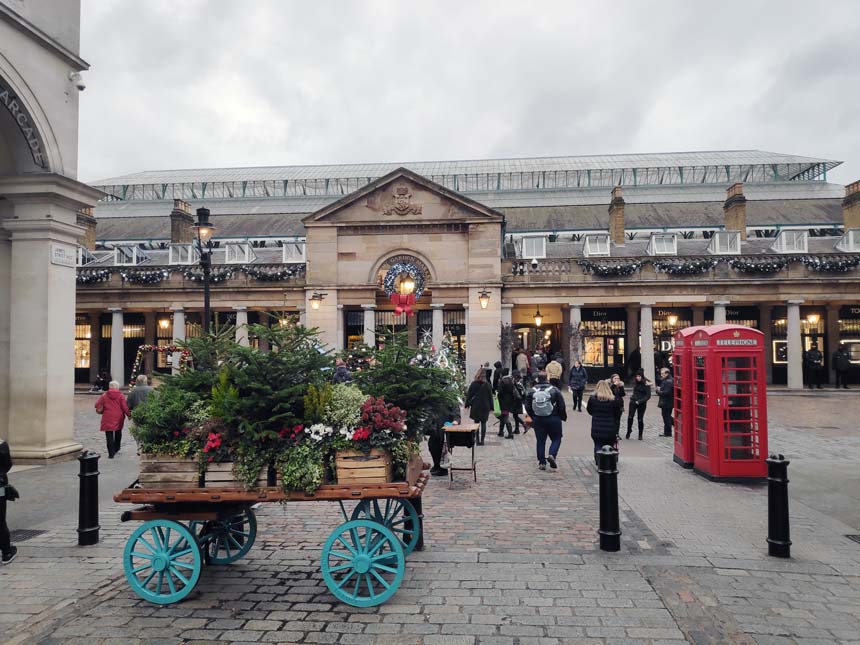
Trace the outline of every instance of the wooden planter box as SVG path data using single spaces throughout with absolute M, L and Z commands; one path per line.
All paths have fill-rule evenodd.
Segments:
M 407 463 L 406 472 L 406 480 L 410 486 L 415 486 L 422 472 L 427 469 L 428 466 L 424 463 L 423 459 L 419 453 L 412 455 Z
M 392 462 L 390 453 L 380 449 L 374 449 L 367 453 L 356 451 L 337 451 L 335 463 L 338 484 L 355 484 L 386 483 L 392 481 Z
M 213 463 L 207 464 L 205 475 L 205 488 L 243 488 L 243 485 L 237 481 L 233 472 L 233 462 L 225 462 L 223 463 Z M 257 488 L 267 487 L 268 483 L 268 467 L 264 466 L 261 470 L 256 483 Z M 279 471 L 276 474 L 276 485 L 281 486 L 281 477 Z
M 140 458 L 140 466 L 139 483 L 142 488 L 155 489 L 196 488 L 200 486 L 198 470 L 198 464 L 196 460 L 171 456 L 142 454 Z

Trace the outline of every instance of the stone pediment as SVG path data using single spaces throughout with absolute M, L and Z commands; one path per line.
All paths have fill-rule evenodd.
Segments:
M 305 226 L 395 225 L 426 223 L 500 223 L 504 221 L 503 214 L 429 180 L 405 168 L 399 168 L 303 219 Z

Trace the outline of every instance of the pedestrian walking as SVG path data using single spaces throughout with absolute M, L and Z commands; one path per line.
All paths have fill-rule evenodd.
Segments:
M 132 389 L 127 398 L 127 403 L 129 411 L 133 411 L 136 407 L 144 402 L 148 397 L 154 388 L 148 384 L 148 377 L 142 374 L 137 376 L 135 385 Z
M 609 380 L 601 380 L 597 384 L 593 393 L 589 398 L 586 405 L 586 409 L 591 418 L 591 436 L 594 443 L 595 463 L 597 463 L 597 454 L 604 445 L 614 446 L 617 441 L 617 435 L 615 421 L 618 409 L 622 406 L 621 400 L 614 395 Z
M 810 390 L 817 386 L 817 389 L 822 389 L 823 356 L 818 348 L 817 343 L 812 342 L 810 349 L 803 353 L 803 362 L 807 375 L 807 383 Z
M 476 373 L 473 381 L 470 385 L 467 391 L 464 407 L 469 410 L 469 415 L 472 420 L 480 424 L 480 428 L 478 438 L 478 445 L 484 445 L 487 421 L 491 412 L 493 411 L 493 395 L 491 386 L 487 379 L 486 369 L 482 366 Z
M 6 521 L 7 509 L 7 501 L 13 501 L 18 498 L 17 490 L 9 484 L 8 474 L 12 467 L 12 459 L 8 443 L 0 438 L 0 559 L 3 565 L 10 564 L 17 555 L 17 547 L 12 545 L 10 532 Z
M 121 447 L 122 431 L 125 418 L 130 418 L 131 414 L 124 396 L 119 390 L 120 384 L 115 381 L 111 381 L 107 392 L 100 396 L 95 405 L 96 412 L 101 415 L 100 431 L 105 432 L 108 456 L 112 460 Z
M 342 359 L 336 359 L 335 368 L 331 379 L 333 384 L 342 384 L 352 382 L 352 376 L 344 360 Z
M 609 380 L 611 389 L 614 396 L 618 399 L 620 404 L 616 412 L 616 433 L 620 438 L 620 425 L 623 414 L 624 406 L 624 400 L 626 393 L 623 382 L 618 373 L 612 373 Z
M 522 417 L 524 410 L 524 404 L 526 393 L 526 389 L 518 372 L 514 372 L 512 376 L 515 392 L 515 399 L 516 401 L 515 408 L 512 412 L 515 422 L 514 434 L 520 434 L 520 426 L 524 427 L 521 434 L 525 434 L 529 431 L 525 421 Z
M 557 359 L 553 358 L 546 366 L 546 371 L 549 382 L 555 387 L 559 389 L 561 388 L 561 378 L 563 373 L 563 369 L 561 363 Z
M 524 350 L 521 348 L 517 350 L 515 362 L 515 367 L 519 374 L 522 381 L 525 381 L 529 373 L 529 359 Z
M 489 362 L 485 362 L 483 368 L 485 372 L 486 381 L 491 384 L 492 382 L 492 369 L 490 366 Z
M 638 439 L 642 441 L 644 429 L 644 415 L 647 407 L 647 403 L 651 396 L 651 383 L 645 376 L 644 370 L 640 368 L 635 374 L 633 382 L 633 386 L 629 403 L 629 409 L 628 413 L 626 439 L 630 439 L 635 414 L 638 424 Z
M 501 410 L 500 427 L 503 429 L 505 438 L 512 439 L 515 433 L 512 423 L 512 417 L 515 422 L 517 435 L 519 432 L 519 426 L 520 422 L 517 413 L 522 407 L 522 401 L 514 383 L 513 377 L 509 374 L 509 370 L 505 368 L 499 383 L 498 392 L 499 405 Z
M 835 372 L 836 378 L 835 385 L 837 389 L 841 386 L 845 389 L 849 389 L 848 386 L 847 375 L 851 364 L 849 352 L 845 345 L 840 345 L 833 354 L 831 361 Z
M 494 364 L 494 369 L 492 375 L 492 388 L 494 393 L 497 393 L 498 391 L 499 382 L 502 376 L 503 368 L 501 361 L 496 361 Z
M 562 439 L 562 422 L 567 420 L 566 406 L 561 391 L 548 382 L 546 372 L 542 371 L 537 374 L 537 382 L 533 388 L 528 391 L 525 404 L 526 410 L 532 420 L 536 441 L 536 447 L 539 470 L 546 470 L 547 462 L 553 470 L 557 468 L 557 458 Z M 550 439 L 549 454 L 546 453 L 546 440 Z
M 661 411 L 663 422 L 663 432 L 661 436 L 668 437 L 672 436 L 673 421 L 674 393 L 674 381 L 670 373 L 669 369 L 664 367 L 660 371 L 661 379 L 658 391 L 658 406 Z
M 582 365 L 581 360 L 575 360 L 568 376 L 568 384 L 573 395 L 573 401 L 572 408 L 580 412 L 582 411 L 582 401 L 585 388 L 587 384 L 587 372 Z

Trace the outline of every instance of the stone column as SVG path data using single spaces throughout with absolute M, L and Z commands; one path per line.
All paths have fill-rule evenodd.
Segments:
M 298 312 L 299 324 L 303 326 L 308 326 L 307 319 L 307 309 L 304 307 L 299 307 Z
M 582 316 L 581 306 L 578 304 L 570 304 L 568 308 L 569 327 L 572 329 L 581 328 Z M 571 349 L 569 338 L 567 343 L 569 356 L 566 367 L 568 371 L 574 360 L 582 360 L 582 355 L 583 347 L 581 343 L 579 347 Z
M 647 378 L 655 380 L 654 345 L 652 307 L 650 303 L 648 304 L 643 303 L 640 308 L 640 330 L 641 356 L 642 368 Z
M 824 363 L 826 370 L 824 381 L 828 383 L 835 383 L 835 374 L 831 360 L 833 354 L 840 344 L 839 322 L 838 324 L 840 306 L 837 304 L 828 304 L 826 308 L 826 347 L 822 348 L 822 352 L 824 355 Z
M 265 312 L 259 312 L 259 324 L 266 327 L 270 326 L 271 319 L 267 311 Z M 259 351 L 264 352 L 268 352 L 269 348 L 268 339 L 261 337 L 258 340 L 258 347 Z
M 466 310 L 466 362 L 467 368 L 466 375 L 469 382 L 479 368 L 488 360 L 491 366 L 500 358 L 499 344 L 501 321 L 501 288 L 486 288 L 490 295 L 490 300 L 486 309 L 482 309 L 478 298 L 479 290 L 472 288 L 469 292 L 469 303 L 465 304 Z
M 376 304 L 366 304 L 361 306 L 364 311 L 364 344 L 370 347 L 375 347 L 376 339 L 375 329 L 376 327 L 375 312 Z
M 8 414 L 9 406 L 10 369 L 8 358 L 10 349 L 11 269 L 11 243 L 9 233 L 0 227 L 0 354 L 3 358 L 0 362 L 0 438 L 6 440 L 10 438 L 8 427 L 9 418 Z M 0 201 L 0 218 L 5 215 L 4 210 L 8 210 L 11 217 L 11 206 Z
M 144 312 L 144 321 L 145 331 L 144 344 L 157 346 L 157 327 L 156 312 L 152 311 Z M 153 373 L 155 364 L 155 352 L 151 351 L 145 353 L 143 357 L 143 363 L 140 367 L 139 373 L 150 375 Z
M 443 312 L 444 304 L 431 304 L 432 314 L 432 341 L 437 350 L 442 346 L 444 335 L 444 317 Z
M 248 327 L 248 321 L 247 308 L 243 306 L 235 306 L 233 308 L 236 313 L 235 339 L 238 344 L 245 347 L 249 346 Z
M 90 362 L 89 383 L 94 383 L 98 374 L 101 360 L 100 353 L 100 343 L 101 335 L 100 314 L 97 312 L 91 312 L 88 316 L 90 327 Z
M 772 305 L 761 305 L 759 309 L 760 310 L 759 319 L 759 328 L 763 335 L 763 342 L 764 344 L 766 381 L 769 385 L 773 380 L 772 374 L 773 368 L 772 319 Z
M 503 303 L 501 306 L 501 325 L 512 326 L 512 312 L 514 305 Z M 503 367 L 508 368 L 510 371 L 513 367 L 511 363 L 512 357 L 510 352 L 507 352 L 507 355 L 502 355 L 501 360 L 503 364 Z
M 344 306 L 341 304 L 337 304 L 337 313 L 336 336 L 334 346 L 336 351 L 339 352 L 343 351 L 345 346 L 345 333 L 344 328 L 345 322 L 344 318 L 345 318 Z
M 705 323 L 705 311 L 703 306 L 693 305 L 692 310 L 692 326 L 703 326 Z
M 718 300 L 713 303 L 714 307 L 714 311 L 713 324 L 716 325 L 726 324 L 726 306 L 731 303 L 727 300 Z
M 184 341 L 186 337 L 186 327 L 185 312 L 182 307 L 170 307 L 173 314 L 173 345 L 179 341 Z M 174 352 L 172 359 L 172 374 L 179 374 L 180 352 Z
M 637 305 L 627 305 L 626 310 L 625 339 L 625 350 L 627 355 L 625 358 L 625 364 L 628 365 L 629 372 L 629 358 L 634 349 L 638 348 L 640 344 L 639 337 L 639 313 Z
M 788 300 L 787 305 L 787 336 L 788 350 L 787 379 L 788 389 L 803 389 L 802 353 L 803 351 L 801 334 L 800 305 L 804 300 Z
M 121 386 L 126 385 L 125 376 L 124 353 L 124 335 L 123 330 L 124 324 L 122 308 L 109 308 L 112 314 L 111 333 L 110 356 L 110 371 L 112 380 L 119 382 Z

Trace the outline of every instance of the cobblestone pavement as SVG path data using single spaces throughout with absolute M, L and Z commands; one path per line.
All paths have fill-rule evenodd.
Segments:
M 645 441 L 622 441 L 619 483 L 623 537 L 621 553 L 607 554 L 596 549 L 597 479 L 592 463 L 587 414 L 573 413 L 568 423 L 558 471 L 537 471 L 531 433 L 508 442 L 489 432 L 487 445 L 480 449 L 477 485 L 460 472 L 454 484 L 434 478 L 424 497 L 427 549 L 408 558 L 403 586 L 387 605 L 363 610 L 339 604 L 326 590 L 319 571 L 319 553 L 325 537 L 342 519 L 337 505 L 323 502 L 261 506 L 257 544 L 245 560 L 227 567 L 208 567 L 193 595 L 178 605 L 158 608 L 136 598 L 121 579 L 120 551 L 133 526 L 118 523 L 121 505 L 105 504 L 102 509 L 102 542 L 93 548 L 77 549 L 73 507 L 63 514 L 51 506 L 52 521 L 29 526 L 48 531 L 22 544 L 19 560 L 0 570 L 0 642 L 250 642 L 455 644 L 650 643 L 690 642 L 787 643 L 860 642 L 860 546 L 844 535 L 859 532 L 847 503 L 859 495 L 849 470 L 830 475 L 826 464 L 856 464 L 860 456 L 860 433 L 844 420 L 859 418 L 860 398 L 839 393 L 813 397 L 771 396 L 771 449 L 791 456 L 793 560 L 776 560 L 766 556 L 766 487 L 712 483 L 671 463 L 671 441 L 657 437 L 657 410 L 648 410 Z M 48 479 L 53 467 L 16 473 L 17 482 Z M 134 457 L 109 463 L 116 476 L 134 475 Z M 82 404 L 81 433 L 93 430 Z

